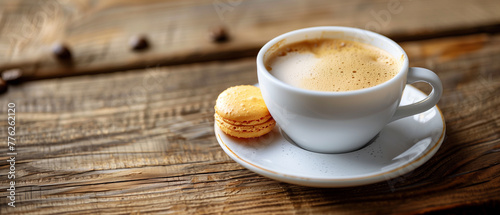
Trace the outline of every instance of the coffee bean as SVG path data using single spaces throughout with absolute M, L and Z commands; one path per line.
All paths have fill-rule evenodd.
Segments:
M 215 42 L 220 43 L 225 42 L 229 40 L 229 36 L 225 28 L 218 26 L 220 27 L 213 28 L 210 32 L 210 37 L 213 42 Z
M 146 49 L 149 47 L 149 43 L 146 37 L 142 35 L 134 35 L 136 36 L 132 36 L 129 41 L 129 45 L 132 50 L 137 51 Z
M 3 93 L 7 91 L 8 87 L 7 83 L 1 78 L 0 79 L 0 93 Z
M 69 60 L 73 57 L 72 56 L 71 52 L 68 46 L 62 43 L 54 43 L 52 47 L 52 52 L 57 59 L 60 60 Z
M 23 75 L 23 70 L 16 68 L 15 69 L 11 69 L 3 71 L 1 75 L 1 79 L 6 82 L 11 83 L 18 83 L 20 79 Z

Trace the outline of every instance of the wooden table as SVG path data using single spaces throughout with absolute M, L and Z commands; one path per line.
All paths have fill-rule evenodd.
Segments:
M 246 214 L 265 213 L 282 214 L 327 213 L 350 214 L 485 213 L 489 210 L 500 211 L 500 15 L 500 4 L 497 0 L 465 1 L 443 0 L 267 1 L 188 0 L 184 1 L 62 1 L 17 1 L 1 0 L 0 5 L 0 67 L 9 83 L 7 92 L 0 95 L 0 138 L 2 142 L 0 149 L 0 214 L 49 214 L 60 213 L 111 214 L 169 213 L 182 214 Z M 444 114 L 447 128 L 444 142 L 434 157 L 414 171 L 392 180 L 359 187 L 325 189 L 304 187 L 271 180 L 247 170 L 229 158 L 218 145 L 213 128 L 213 108 L 217 95 L 229 86 L 257 83 L 255 60 L 256 53 L 265 42 L 278 35 L 299 28 L 322 25 L 339 25 L 365 28 L 384 34 L 400 43 L 409 55 L 410 65 L 429 68 L 439 74 L 444 86 L 444 93 L 438 105 Z M 9 103 L 15 104 L 15 150 L 7 148 Z M 59 60 L 51 53 L 51 45 L 59 41 L 67 45 L 73 60 Z M 128 42 L 133 35 L 146 35 L 150 48 L 140 51 L 131 51 Z M 222 26 L 229 35 L 228 41 L 214 42 L 210 37 L 210 30 Z M 9 175 L 15 175 L 15 208 L 8 206 L 10 183 Z M 15 164 L 7 161 L 15 151 Z M 425 93 L 430 91 L 425 85 L 418 85 Z M 8 173 L 13 166 L 16 173 Z

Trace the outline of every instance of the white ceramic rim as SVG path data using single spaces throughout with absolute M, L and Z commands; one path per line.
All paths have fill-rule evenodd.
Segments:
M 366 30 L 357 28 L 338 26 L 319 26 L 317 27 L 313 27 L 300 29 L 285 33 L 274 38 L 265 44 L 260 50 L 257 56 L 256 62 L 257 64 L 257 72 L 264 76 L 276 84 L 282 87 L 295 92 L 305 94 L 317 96 L 349 96 L 363 93 L 379 89 L 391 84 L 396 81 L 400 80 L 401 76 L 405 76 L 409 67 L 409 61 L 406 52 L 394 41 L 380 34 Z M 362 35 L 366 35 L 371 38 L 375 38 L 381 40 L 399 50 L 403 55 L 404 59 L 400 71 L 393 77 L 389 80 L 381 84 L 367 88 L 349 91 L 335 92 L 315 91 L 291 86 L 276 78 L 268 71 L 264 65 L 264 56 L 269 49 L 279 42 L 293 35 L 306 33 L 307 32 L 319 32 L 353 32 Z

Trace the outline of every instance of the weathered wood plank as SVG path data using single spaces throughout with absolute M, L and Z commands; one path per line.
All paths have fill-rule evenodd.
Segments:
M 193 0 L 183 1 L 160 1 L 154 0 L 137 2 L 132 0 L 122 1 L 113 0 L 105 1 L 0 1 L 0 70 L 19 67 L 23 69 L 25 78 L 32 79 L 112 71 L 158 65 L 168 65 L 254 56 L 258 50 L 265 42 L 278 35 L 299 28 L 324 25 L 337 25 L 358 27 L 376 31 L 399 40 L 424 38 L 482 31 L 498 32 L 500 28 L 500 4 L 495 0 L 469 0 L 457 2 L 452 0 L 392 0 L 370 1 L 365 0 L 343 1 L 318 0 L 312 1 L 260 1 Z M 68 43 L 75 59 L 72 63 L 60 63 L 50 54 L 50 46 L 57 41 Z M 144 33 L 150 40 L 150 49 L 142 52 L 132 52 L 128 46 L 129 37 Z M 226 26 L 231 38 L 228 43 L 214 43 L 209 39 L 210 29 L 219 26 Z
M 0 96 L 1 115 L 6 116 L 7 103 L 14 102 L 17 108 L 16 116 L 18 145 L 16 163 L 16 209 L 6 207 L 7 198 L 0 198 L 0 213 L 5 214 L 28 213 L 51 214 L 60 212 L 81 213 L 158 213 L 162 212 L 181 213 L 328 213 L 407 213 L 444 212 L 457 206 L 468 208 L 475 206 L 498 210 L 500 187 L 500 96 L 500 35 L 479 34 L 469 36 L 437 39 L 402 43 L 410 57 L 411 65 L 431 68 L 442 78 L 445 92 L 439 104 L 447 122 L 447 135 L 442 147 L 430 161 L 414 171 L 395 179 L 367 186 L 336 189 L 319 189 L 303 187 L 278 182 L 256 175 L 232 161 L 219 147 L 213 133 L 213 105 L 218 94 L 227 87 L 240 84 L 252 84 L 257 81 L 254 57 L 239 60 L 154 68 L 142 70 L 44 80 L 13 85 L 6 94 Z M 9 166 L 4 161 L 0 165 L 0 189 L 4 195 L 7 182 L 6 171 Z M 7 120 L 0 120 L 0 139 L 6 139 Z M 0 147 L 0 160 L 6 160 L 7 147 Z

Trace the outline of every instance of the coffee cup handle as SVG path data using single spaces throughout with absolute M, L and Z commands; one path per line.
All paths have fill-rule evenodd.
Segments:
M 418 82 L 425 82 L 429 84 L 433 88 L 431 93 L 427 97 L 422 100 L 415 103 L 403 106 L 399 106 L 390 121 L 394 121 L 402 118 L 420 113 L 430 109 L 435 106 L 441 97 L 443 89 L 442 88 L 442 84 L 439 78 L 435 73 L 430 70 L 424 68 L 414 67 L 410 67 L 407 76 L 407 84 Z

